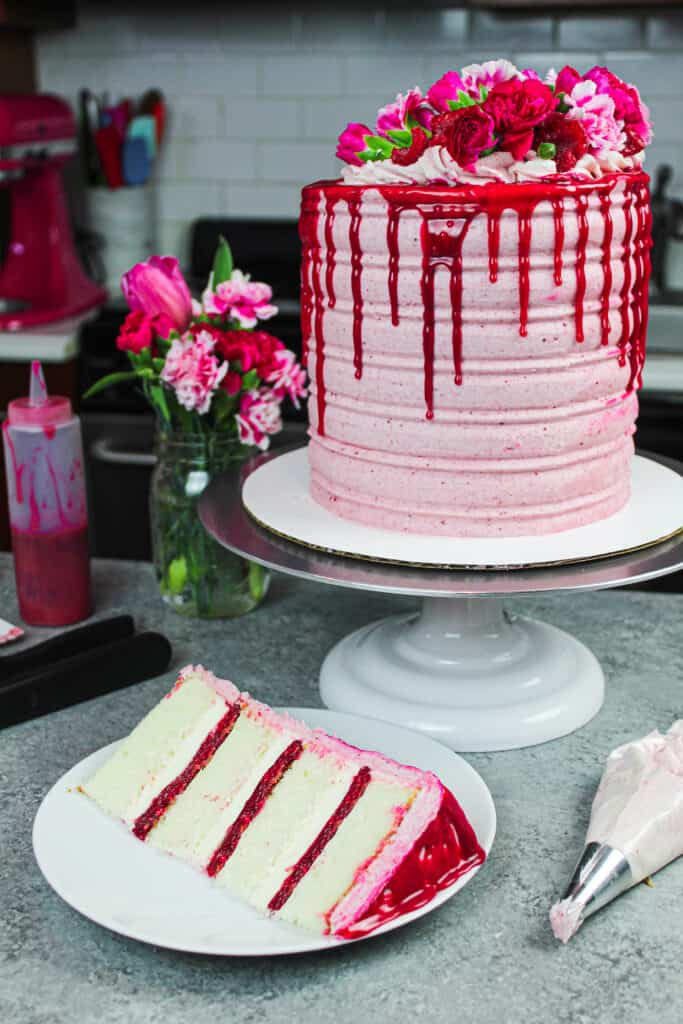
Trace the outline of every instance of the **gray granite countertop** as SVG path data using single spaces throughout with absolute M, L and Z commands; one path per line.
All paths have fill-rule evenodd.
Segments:
M 549 1024 L 553 1022 L 680 1022 L 683 999 L 683 859 L 656 875 L 654 888 L 638 886 L 587 923 L 568 947 L 557 945 L 548 927 L 548 907 L 568 880 L 583 842 L 590 802 L 607 754 L 618 744 L 683 715 L 683 596 L 628 592 L 522 598 L 511 605 L 567 628 L 594 649 L 609 680 L 605 705 L 594 721 L 570 737 L 531 749 L 467 757 L 489 784 L 498 811 L 498 832 L 489 861 L 471 885 L 437 911 L 389 935 L 330 952 L 257 961 L 185 955 L 135 943 L 86 920 L 59 899 L 43 880 L 32 855 L 31 828 L 39 803 L 53 782 L 79 759 L 126 732 L 169 687 L 173 674 L 0 731 L 0 1021 L 15 1024 L 124 1024 L 188 1024 L 300 1022 L 306 1024 L 458 1021 L 464 1024 Z M 189 622 L 162 607 L 149 565 L 100 561 L 94 565 L 98 615 L 121 609 L 133 613 L 140 626 L 162 629 L 174 644 L 174 668 L 198 660 L 270 703 L 320 706 L 316 673 L 331 644 L 353 628 L 410 604 L 403 600 L 278 579 L 265 606 L 239 621 Z M 0 555 L 0 614 L 18 623 L 10 558 Z

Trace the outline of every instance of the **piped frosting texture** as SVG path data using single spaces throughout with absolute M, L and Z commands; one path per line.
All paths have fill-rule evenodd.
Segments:
M 342 517 L 399 530 L 477 536 L 545 533 L 586 524 L 616 512 L 628 498 L 637 387 L 641 380 L 647 312 L 650 216 L 646 174 L 635 171 L 583 182 L 568 179 L 510 184 L 497 182 L 455 187 L 427 185 L 346 186 L 336 182 L 320 182 L 304 189 L 300 227 L 303 246 L 302 329 L 312 382 L 310 403 L 312 490 L 315 499 Z

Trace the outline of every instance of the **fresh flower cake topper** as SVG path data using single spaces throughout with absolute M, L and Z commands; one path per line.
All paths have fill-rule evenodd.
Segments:
M 568 65 L 558 73 L 551 69 L 543 80 L 533 69 L 518 70 L 509 60 L 494 60 L 445 73 L 424 95 L 416 87 L 379 110 L 374 129 L 359 123 L 350 123 L 339 138 L 337 156 L 349 165 L 342 171 L 346 182 L 435 181 L 470 181 L 477 178 L 523 179 L 545 177 L 556 173 L 598 177 L 608 172 L 638 167 L 653 136 L 648 110 L 635 87 L 626 83 L 604 67 L 592 67 L 584 76 Z
M 130 310 L 117 339 L 117 347 L 128 354 L 132 371 L 111 374 L 97 382 L 87 394 L 92 395 L 112 384 L 134 379 L 142 384 L 146 396 L 167 426 L 189 432 L 219 430 L 237 435 L 241 443 L 266 450 L 271 436 L 282 430 L 281 405 L 287 395 L 297 407 L 305 393 L 305 373 L 293 354 L 276 338 L 259 328 L 259 324 L 277 314 L 277 307 L 271 303 L 272 291 L 267 284 L 254 281 L 234 267 L 229 244 L 221 237 L 210 278 L 200 300 L 193 300 L 176 258 L 155 256 L 135 266 L 122 277 L 122 289 Z

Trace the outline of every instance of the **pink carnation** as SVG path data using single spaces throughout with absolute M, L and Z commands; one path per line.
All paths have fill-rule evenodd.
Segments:
M 278 433 L 282 428 L 282 422 L 280 412 L 280 399 L 270 388 L 261 388 L 260 390 L 247 392 L 242 396 L 239 413 L 235 415 L 239 439 L 243 444 L 257 447 L 265 451 L 270 445 L 270 436 Z
M 277 307 L 271 304 L 272 290 L 266 283 L 253 282 L 239 270 L 234 269 L 230 279 L 219 284 L 214 290 L 210 281 L 202 296 L 203 311 L 209 316 L 218 316 L 235 320 L 244 328 L 254 327 L 258 320 L 268 319 L 277 313 Z
M 648 145 L 652 140 L 652 128 L 648 109 L 641 99 L 637 88 L 625 82 L 611 72 L 606 67 L 594 66 L 584 76 L 584 80 L 595 82 L 598 92 L 609 96 L 614 102 L 614 116 L 617 122 L 622 122 L 625 127 L 631 128 L 642 140 L 644 145 Z
M 556 94 L 564 93 L 568 94 L 571 93 L 576 84 L 581 81 L 581 77 L 576 69 L 569 65 L 565 65 L 555 76 L 554 86 Z
M 442 113 L 452 109 L 449 101 L 458 102 L 458 92 L 468 92 L 465 84 L 458 73 L 453 71 L 449 71 L 430 87 L 427 96 L 428 103 L 438 112 Z
M 607 94 L 598 92 L 598 87 L 594 81 L 579 81 L 565 98 L 570 108 L 567 114 L 568 118 L 580 121 L 586 135 L 589 147 L 599 157 L 611 151 L 618 151 L 623 141 L 623 136 L 615 118 L 615 105 L 613 99 Z
M 426 106 L 420 90 L 416 87 L 404 95 L 399 93 L 395 101 L 381 108 L 378 112 L 376 126 L 377 133 L 385 137 L 389 131 L 403 130 L 414 125 L 409 123 L 409 119 L 423 126 L 427 126 L 432 114 Z
M 339 137 L 336 153 L 337 158 L 355 166 L 360 166 L 364 162 L 357 156 L 367 148 L 366 137 L 373 134 L 371 129 L 362 123 L 349 123 Z
M 552 112 L 555 105 L 555 96 L 550 88 L 539 80 L 511 78 L 492 87 L 481 107 L 493 120 L 498 143 L 501 150 L 511 153 L 516 161 L 524 158 L 533 145 L 533 130 Z
M 306 372 L 297 361 L 294 353 L 286 349 L 276 350 L 273 356 L 275 367 L 266 378 L 267 382 L 271 385 L 275 393 L 282 399 L 286 394 L 297 408 L 299 408 L 299 399 L 306 396 Z
M 165 383 L 172 387 L 180 404 L 186 409 L 203 414 L 209 411 L 213 394 L 220 384 L 228 369 L 227 363 L 219 364 L 214 353 L 215 340 L 208 331 L 201 331 L 197 336 L 189 333 L 179 339 L 174 340 L 167 355 L 165 364 L 160 376 Z
M 461 74 L 465 89 L 469 95 L 478 100 L 480 99 L 480 88 L 483 87 L 488 90 L 497 84 L 518 78 L 520 74 L 515 65 L 506 59 L 488 61 L 480 64 L 472 64 L 463 68 Z

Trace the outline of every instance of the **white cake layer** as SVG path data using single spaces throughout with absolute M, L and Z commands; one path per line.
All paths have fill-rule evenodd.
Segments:
M 219 883 L 264 911 L 284 881 L 291 867 L 296 864 L 319 834 L 344 797 L 355 774 L 355 767 L 344 763 L 332 756 L 323 758 L 305 749 L 299 759 L 293 763 L 269 798 L 262 810 L 245 832 L 236 850 L 217 877 Z
M 115 753 L 82 788 L 105 812 L 123 819 L 130 827 L 149 806 L 155 797 L 186 768 L 201 744 L 228 711 L 224 698 L 206 685 L 201 675 L 189 675 L 150 711 Z
M 378 853 L 387 835 L 394 831 L 400 818 L 400 809 L 406 807 L 415 794 L 414 789 L 382 781 L 376 782 L 371 781 L 363 795 L 311 868 L 298 884 L 277 916 L 301 926 L 318 931 L 327 931 L 326 917 L 352 886 L 359 868 Z
M 251 717 L 243 710 L 229 735 L 207 766 L 198 773 L 185 791 L 181 793 L 149 835 L 147 842 L 201 868 L 206 868 L 211 858 L 266 771 L 295 737 L 285 731 L 278 731 Z

